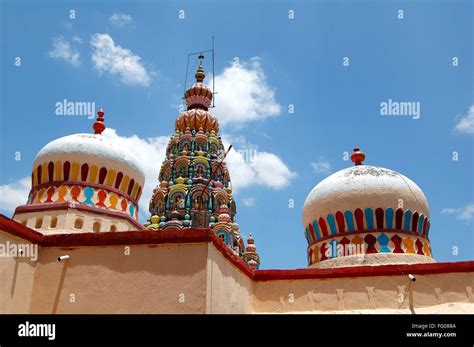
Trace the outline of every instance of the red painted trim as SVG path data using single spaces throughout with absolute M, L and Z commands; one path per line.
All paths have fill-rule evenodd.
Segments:
M 0 230 L 7 232 L 12 235 L 22 238 L 33 243 L 40 244 L 44 235 L 36 231 L 27 227 L 20 223 L 1 214 L 0 215 Z
M 84 233 L 59 234 L 53 235 L 45 235 L 41 241 L 41 247 L 66 247 L 89 246 L 135 245 L 148 244 L 192 243 L 204 243 L 210 241 L 210 237 L 205 231 L 197 229 L 171 229 L 173 230 L 153 231 L 134 231 L 94 233 L 90 232 Z
M 253 280 L 254 275 L 254 271 L 237 255 L 235 255 L 231 249 L 213 232 L 209 229 L 205 229 L 203 230 L 208 230 L 208 233 L 213 244 L 223 255 L 227 259 L 229 260 L 246 275 Z
M 351 267 L 328 269 L 263 270 L 252 271 L 244 261 L 233 253 L 210 229 L 173 229 L 161 231 L 139 231 L 65 234 L 49 235 L 43 235 L 5 216 L 0 214 L 0 229 L 13 235 L 38 244 L 44 247 L 64 247 L 152 244 L 181 243 L 193 243 L 212 242 L 215 247 L 227 259 L 247 276 L 256 281 L 263 281 L 330 278 L 386 276 L 404 276 L 408 273 L 422 275 L 463 272 L 474 272 L 474 261 L 443 263 L 392 265 L 368 266 Z
M 77 202 L 63 202 L 59 203 L 46 203 L 30 205 L 21 205 L 16 208 L 14 214 L 28 212 L 33 212 L 49 210 L 54 210 L 75 209 L 94 213 L 98 213 L 102 215 L 107 215 L 118 218 L 127 220 L 135 226 L 139 230 L 145 230 L 145 227 L 138 222 L 128 214 L 118 211 L 87 205 Z M 74 207 L 71 205 L 74 204 Z
M 255 281 L 290 280 L 301 279 L 342 278 L 343 277 L 361 277 L 384 276 L 405 276 L 408 274 L 429 275 L 434 274 L 462 272 L 474 272 L 474 261 L 466 261 L 464 262 L 436 263 L 422 264 L 405 264 L 395 265 L 363 266 L 326 269 L 306 269 L 284 270 L 259 270 L 255 271 L 254 278 Z

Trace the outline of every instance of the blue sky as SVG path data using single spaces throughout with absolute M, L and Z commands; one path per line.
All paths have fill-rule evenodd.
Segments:
M 130 146 L 143 146 L 142 158 L 150 173 L 149 186 L 154 187 L 167 137 L 172 133 L 182 95 L 188 53 L 209 49 L 214 35 L 216 48 L 216 114 L 220 120 L 223 139 L 241 150 L 255 149 L 263 155 L 263 167 L 256 168 L 244 163 L 232 173 L 238 208 L 237 220 L 244 235 L 253 234 L 262 259 L 262 268 L 306 268 L 306 247 L 301 218 L 303 203 L 311 188 L 330 173 L 352 165 L 342 155 L 358 145 L 367 155 L 366 164 L 387 167 L 408 176 L 422 188 L 430 204 L 432 249 L 437 261 L 460 261 L 474 258 L 473 136 L 474 130 L 472 2 L 466 1 L 274 1 L 271 6 L 265 1 L 155 1 L 1 1 L 1 115 L 0 212 L 11 215 L 13 206 L 25 200 L 29 189 L 22 178 L 28 176 L 36 153 L 49 141 L 68 134 L 91 131 L 92 121 L 85 116 L 57 116 L 54 105 L 61 100 L 93 102 L 106 110 L 106 126 L 115 130 L 110 136 L 119 136 Z M 380 103 L 389 100 L 419 102 L 421 117 L 380 115 Z M 210 60 L 207 56 L 204 69 L 210 74 Z M 116 65 L 111 66 L 103 59 L 116 59 Z M 15 66 L 15 57 L 21 57 L 21 66 Z M 123 59 L 131 59 L 131 65 L 123 66 Z M 349 66 L 342 65 L 344 57 L 349 58 Z M 15 152 L 21 152 L 21 160 L 15 160 Z M 288 113 L 289 105 L 294 105 L 294 113 Z M 294 199 L 294 208 L 289 207 L 289 199 Z M 191 60 L 191 74 L 197 63 Z M 457 152 L 459 160 L 453 160 L 453 152 Z M 454 56 L 459 64 L 453 66 Z

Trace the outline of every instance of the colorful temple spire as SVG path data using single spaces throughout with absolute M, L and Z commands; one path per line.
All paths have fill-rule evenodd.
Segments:
M 204 57 L 199 55 L 200 63 L 195 76 L 195 82 L 185 92 L 185 101 L 188 109 L 177 116 L 175 127 L 175 134 L 171 137 L 166 150 L 166 157 L 161 166 L 159 177 L 159 185 L 154 189 L 149 208 L 152 217 L 146 228 L 150 230 L 164 230 L 174 228 L 210 228 L 236 254 L 242 257 L 245 250 L 244 243 L 240 235 L 239 227 L 235 220 L 236 206 L 232 192 L 230 176 L 224 157 L 226 152 L 219 133 L 219 124 L 217 118 L 207 110 L 211 106 L 213 95 L 211 89 L 204 85 L 205 74 L 202 63 Z

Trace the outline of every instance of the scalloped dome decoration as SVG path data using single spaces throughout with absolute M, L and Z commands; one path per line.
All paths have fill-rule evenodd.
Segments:
M 197 130 L 208 132 L 214 131 L 216 134 L 219 130 L 219 125 L 218 121 L 211 113 L 206 110 L 202 109 L 194 109 L 190 109 L 182 113 L 177 117 L 176 122 L 176 129 L 185 133 L 186 129 Z
M 322 267 L 362 265 L 353 261 L 358 257 L 370 254 L 382 254 L 371 263 L 370 257 L 364 258 L 364 265 L 376 264 L 430 262 L 432 257 L 428 238 L 430 226 L 428 202 L 421 189 L 412 181 L 398 172 L 380 167 L 362 165 L 365 155 L 359 148 L 355 148 L 351 158 L 355 166 L 341 170 L 324 179 L 313 188 L 306 199 L 303 210 L 303 220 L 308 247 L 308 260 L 309 266 Z M 343 249 L 358 249 L 360 254 L 350 254 L 334 255 L 336 247 Z M 422 257 L 402 257 L 403 254 L 422 255 Z M 411 241 L 418 247 L 412 247 Z

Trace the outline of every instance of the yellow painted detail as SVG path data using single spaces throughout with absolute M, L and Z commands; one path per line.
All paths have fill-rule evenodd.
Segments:
M 122 182 L 121 186 L 121 190 L 124 194 L 126 192 L 130 179 L 128 175 L 126 176 L 125 176 Z
M 89 178 L 88 182 L 92 183 L 96 183 L 97 175 L 98 173 L 98 169 L 96 165 L 92 165 L 89 171 Z
M 79 170 L 79 164 L 76 162 L 74 162 L 71 166 L 71 180 L 76 181 L 78 180 Z
M 109 170 L 107 174 L 106 185 L 110 187 L 113 187 L 113 183 L 114 185 L 116 175 L 116 171 L 112 169 L 113 170 Z

